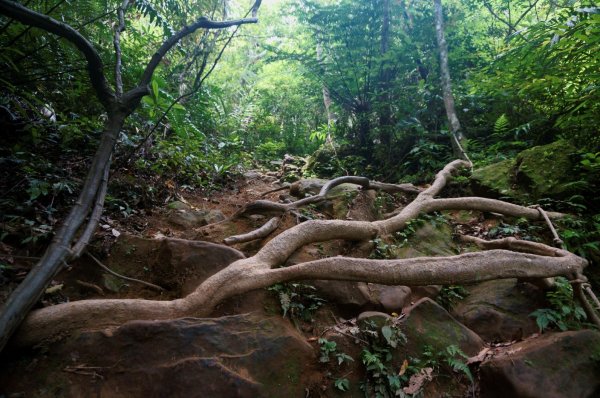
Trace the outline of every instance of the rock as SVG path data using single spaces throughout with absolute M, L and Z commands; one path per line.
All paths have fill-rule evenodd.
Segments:
M 411 299 L 415 302 L 422 298 L 427 297 L 431 299 L 435 299 L 439 294 L 442 288 L 442 285 L 428 285 L 426 286 L 415 286 L 411 287 L 412 292 Z
M 600 396 L 600 332 L 591 330 L 582 330 L 551 334 L 547 334 L 512 345 L 481 365 L 480 370 L 481 398 L 502 398 L 506 397 L 517 398 L 568 398 L 575 397 L 588 398 Z
M 185 229 L 189 229 L 204 226 L 225 220 L 226 218 L 220 210 L 194 210 L 191 209 L 187 210 L 171 210 L 167 216 L 167 220 L 172 226 Z
M 468 287 L 469 295 L 457 304 L 452 310 L 452 314 L 458 320 L 477 333 L 487 342 L 493 342 L 508 341 L 516 339 L 520 336 L 527 336 L 538 331 L 535 321 L 530 315 L 535 310 L 544 306 L 545 293 L 530 283 L 518 283 L 516 279 L 508 279 L 484 282 L 477 285 Z
M 161 239 L 146 239 L 122 234 L 112 248 L 106 265 L 116 271 L 135 278 L 143 279 L 174 291 L 177 296 L 186 295 L 192 291 L 205 279 L 224 268 L 233 262 L 244 257 L 243 253 L 228 246 L 206 242 L 167 238 Z
M 309 282 L 317 289 L 318 295 L 329 302 L 334 303 L 343 311 L 351 313 L 361 310 L 372 308 L 377 308 L 377 304 L 371 299 L 366 283 L 358 282 L 353 282 L 326 280 L 317 280 Z
M 371 311 L 366 311 L 358 315 L 357 320 L 358 325 L 361 329 L 365 329 L 366 323 L 374 323 L 377 328 L 381 328 L 390 322 L 393 318 L 389 315 L 381 312 Z
M 262 177 L 262 173 L 260 171 L 256 170 L 248 170 L 243 173 L 243 177 L 248 180 L 252 180 L 259 179 Z
M 423 298 L 416 303 L 407 311 L 408 317 L 401 325 L 402 330 L 405 334 L 407 338 L 406 349 L 409 355 L 416 357 L 420 356 L 425 345 L 431 346 L 435 352 L 439 352 L 444 351 L 449 345 L 456 345 L 466 354 L 470 356 L 477 354 L 484 346 L 483 340 L 475 333 L 452 317 L 445 309 L 429 298 Z
M 189 204 L 179 201 L 173 201 L 167 205 L 167 208 L 173 210 L 180 210 L 187 211 L 191 209 L 191 207 Z
M 513 159 L 506 160 L 475 170 L 471 178 L 473 191 L 477 194 L 482 194 L 488 196 L 508 196 L 526 202 L 534 202 L 541 198 L 547 197 L 557 199 L 563 199 L 577 193 L 573 175 L 574 163 L 571 159 L 571 155 L 577 151 L 571 144 L 563 139 L 547 145 L 534 147 L 521 152 Z
M 227 246 L 207 242 L 176 239 L 164 239 L 160 246 L 154 268 L 153 277 L 172 285 L 180 285 L 181 295 L 184 296 L 192 292 L 203 281 L 235 261 L 245 257 L 241 252 Z M 169 269 L 162 273 L 157 268 L 162 264 L 169 264 Z
M 317 289 L 317 295 L 334 304 L 347 316 L 352 317 L 359 311 L 379 308 L 377 301 L 371 298 L 369 287 L 373 285 L 360 282 L 339 281 L 331 280 L 314 280 L 309 283 Z M 313 244 L 307 245 L 295 252 L 287 261 L 286 265 L 293 265 L 315 260 L 327 256 L 335 256 L 342 252 L 343 245 L 343 241 L 332 241 L 319 244 Z
M 410 304 L 411 295 L 412 291 L 410 287 L 406 286 L 382 286 L 378 299 L 380 304 L 384 308 L 386 312 L 392 313 L 393 312 L 400 313 L 405 306 Z
M 4 393 L 24 392 L 26 396 L 52 396 L 75 397 L 96 396 L 125 397 L 262 397 L 284 396 L 295 397 L 305 396 L 305 388 L 312 383 L 313 365 L 317 362 L 312 347 L 280 317 L 264 319 L 251 314 L 211 319 L 190 318 L 161 321 L 133 321 L 109 332 L 96 331 L 86 332 L 61 344 L 50 347 L 46 355 L 29 364 L 21 363 L 22 369 L 14 363 L 3 363 L 0 380 Z
M 452 240 L 452 229 L 450 225 L 440 220 L 435 222 L 427 221 L 423 224 L 407 239 L 406 243 L 393 249 L 393 257 L 398 258 L 408 258 L 428 256 L 446 256 L 455 255 L 460 252 L 460 247 Z
M 355 198 L 350 205 L 350 209 L 345 212 L 344 217 L 345 218 L 358 221 L 373 221 L 377 220 L 377 213 L 375 209 L 375 202 L 377 195 L 376 191 L 372 190 L 365 191 L 359 191 Z

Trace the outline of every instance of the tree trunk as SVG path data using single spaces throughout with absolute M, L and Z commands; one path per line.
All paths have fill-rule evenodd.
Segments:
M 435 27 L 437 40 L 439 49 L 440 63 L 440 70 L 444 104 L 450 127 L 450 131 L 453 137 L 452 143 L 455 155 L 460 158 L 465 159 L 464 146 L 465 137 L 462 132 L 460 122 L 457 115 L 452 91 L 450 74 L 448 64 L 448 48 L 444 33 L 443 14 L 443 10 L 441 0 L 434 0 Z
M 98 197 L 103 175 L 109 164 L 113 148 L 126 116 L 125 114 L 118 113 L 109 115 L 100 144 L 81 192 L 75 205 L 72 209 L 50 245 L 44 255 L 10 296 L 4 305 L 0 318 L 0 351 L 4 347 L 10 337 L 26 316 L 28 312 L 43 294 L 45 288 L 56 274 L 62 269 L 65 262 L 71 254 L 71 249 L 70 245 L 79 229 L 83 224 L 91 208 L 97 200 L 103 200 L 103 197 Z

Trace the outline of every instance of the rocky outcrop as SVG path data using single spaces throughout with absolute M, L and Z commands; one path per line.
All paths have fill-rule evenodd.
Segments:
M 452 317 L 444 308 L 429 298 L 424 298 L 415 303 L 408 311 L 408 317 L 402 324 L 402 330 L 407 338 L 406 349 L 409 355 L 417 357 L 421 354 L 424 346 L 429 346 L 433 348 L 434 352 L 441 352 L 451 345 L 457 345 L 466 355 L 475 355 L 483 348 L 484 344 L 483 340 L 475 333 Z
M 577 151 L 572 145 L 562 139 L 551 144 L 531 148 L 521 152 L 513 159 L 506 160 L 480 168 L 474 171 L 472 177 L 472 184 L 474 192 L 486 196 L 504 197 L 508 196 L 524 202 L 534 202 L 541 198 L 547 197 L 557 199 L 563 199 L 576 193 L 577 186 L 572 183 L 574 179 L 573 172 L 574 164 L 570 156 Z
M 204 210 L 196 209 L 185 203 L 176 200 L 168 205 L 169 211 L 168 209 L 166 221 L 173 227 L 186 230 L 204 226 L 225 220 L 226 218 L 222 212 L 218 210 Z
M 481 365 L 480 373 L 481 398 L 570 398 L 574 397 L 589 398 L 600 396 L 600 332 L 591 330 L 583 330 L 560 333 L 548 334 L 512 345 Z
M 545 306 L 544 297 L 544 292 L 529 283 L 518 283 L 516 279 L 505 279 L 485 282 L 468 288 L 469 295 L 454 307 L 451 312 L 454 317 L 479 335 L 487 342 L 495 342 L 515 340 L 539 331 L 535 321 L 528 315 L 537 309 Z
M 1 393 L 43 397 L 150 397 L 301 397 L 312 382 L 312 366 L 317 362 L 312 347 L 280 317 L 266 319 L 251 315 L 238 315 L 213 319 L 199 319 L 191 318 L 166 321 L 138 321 L 130 322 L 112 331 L 84 333 L 74 339 L 50 348 L 46 355 L 31 363 L 29 370 L 36 373 L 36 378 L 30 378 L 27 372 L 13 372 L 10 363 L 3 364 L 0 376 Z

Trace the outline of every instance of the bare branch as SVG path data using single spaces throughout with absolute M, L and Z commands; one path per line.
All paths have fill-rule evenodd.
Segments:
M 236 20 L 224 21 L 212 21 L 205 17 L 201 17 L 193 24 L 185 27 L 165 41 L 152 57 L 145 69 L 139 84 L 138 87 L 146 87 L 150 82 L 154 72 L 168 51 L 179 41 L 183 38 L 199 29 L 221 29 L 244 24 L 257 23 L 259 19 L 255 18 L 245 18 Z

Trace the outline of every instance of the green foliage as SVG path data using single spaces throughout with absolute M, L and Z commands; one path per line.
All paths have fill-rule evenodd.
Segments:
M 386 242 L 384 239 L 378 237 L 370 241 L 374 246 L 373 250 L 368 258 L 377 259 L 386 259 L 393 258 L 394 250 L 398 247 L 395 244 Z
M 467 376 L 467 377 L 472 384 L 474 380 L 473 376 L 468 366 L 464 360 L 468 359 L 467 355 L 463 353 L 457 345 L 449 345 L 441 354 L 441 356 L 446 363 L 451 367 L 453 371 L 462 373 Z
M 552 308 L 538 309 L 529 315 L 534 317 L 541 332 L 550 327 L 556 327 L 562 331 L 570 329 L 579 329 L 582 323 L 586 318 L 585 312 L 580 306 L 576 304 L 573 298 L 573 290 L 568 280 L 563 277 L 557 277 L 555 280 L 555 287 L 545 295 Z
M 335 356 L 337 361 L 337 365 L 339 366 L 345 363 L 353 362 L 353 358 L 350 356 L 342 352 L 337 352 L 337 343 L 333 341 L 330 341 L 324 338 L 319 338 L 318 342 L 320 346 L 320 356 L 319 361 L 323 363 L 329 363 L 331 355 Z
M 325 300 L 319 297 L 315 294 L 316 288 L 310 285 L 298 283 L 284 283 L 271 286 L 268 290 L 276 293 L 279 299 L 284 318 L 289 314 L 290 318 L 306 321 L 310 321 L 315 311 L 322 306 Z M 333 343 L 334 347 L 335 350 L 335 343 Z
M 268 141 L 257 145 L 255 152 L 255 159 L 261 164 L 266 164 L 271 161 L 277 160 L 281 160 L 285 153 L 285 144 L 282 142 L 278 142 Z
M 436 302 L 441 305 L 448 310 L 454 306 L 460 301 L 467 297 L 469 293 L 463 286 L 459 285 L 446 285 L 442 287 L 440 292 L 436 298 Z
M 334 384 L 335 388 L 343 392 L 348 391 L 350 387 L 350 383 L 348 379 L 346 378 L 339 378 L 334 381 Z
M 505 136 L 506 134 L 509 130 L 509 122 L 508 118 L 505 114 L 501 114 L 498 118 L 494 124 L 494 134 L 496 134 L 500 136 Z
M 368 320 L 361 331 L 366 340 L 370 344 L 361 351 L 361 361 L 366 366 L 367 378 L 361 387 L 367 396 L 388 397 L 392 397 L 402 392 L 402 384 L 400 376 L 394 371 L 391 363 L 393 356 L 393 352 L 401 344 L 406 343 L 406 338 L 397 325 L 392 323 L 388 323 L 380 327 L 376 323 Z
M 590 217 L 584 218 L 567 217 L 557 221 L 558 232 L 567 249 L 587 259 L 597 259 L 600 254 L 600 214 L 596 214 Z

